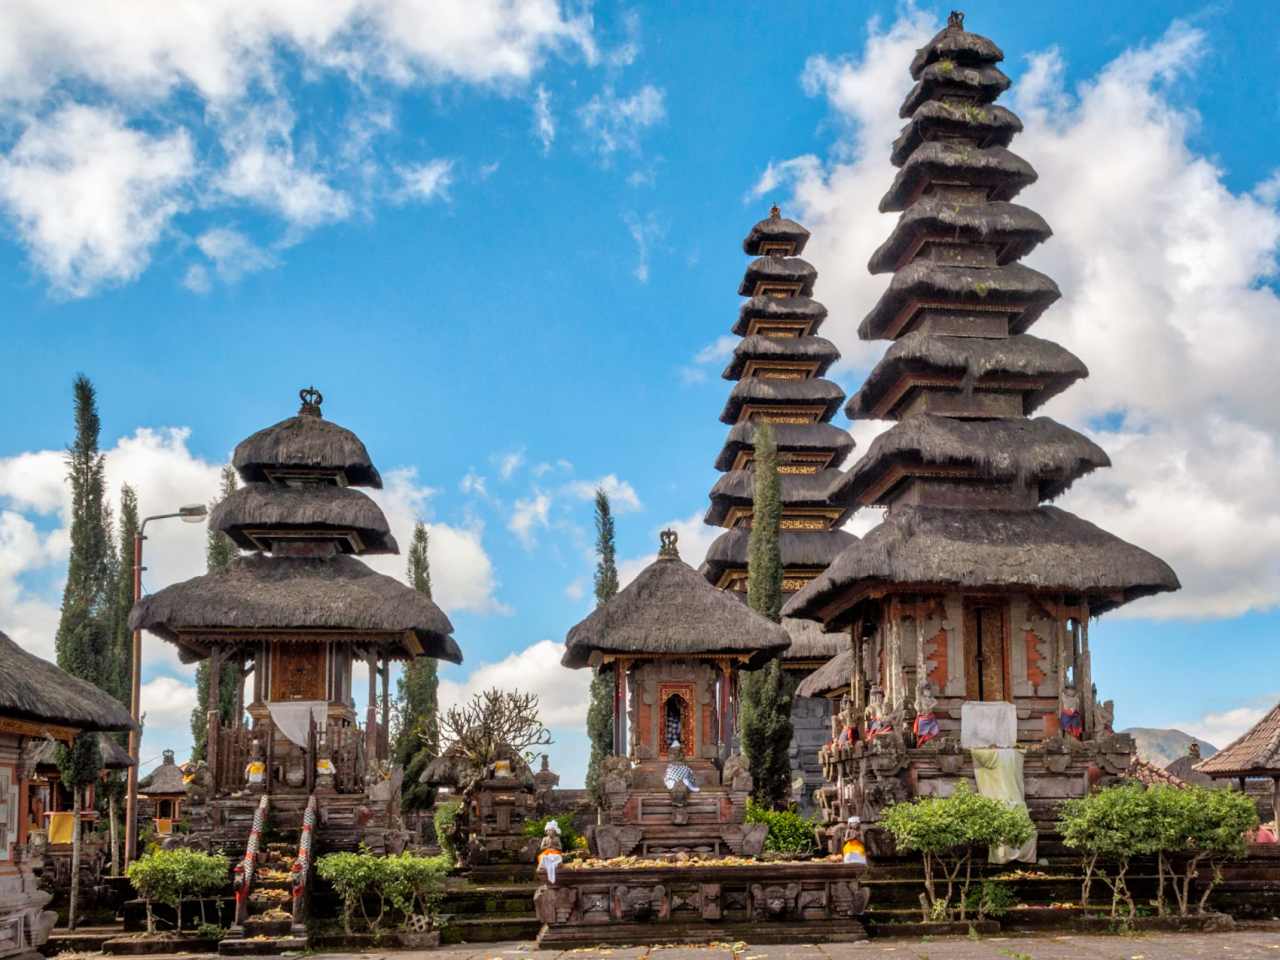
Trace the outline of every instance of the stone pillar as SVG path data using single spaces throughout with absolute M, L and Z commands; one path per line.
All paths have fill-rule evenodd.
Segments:
M 1097 737 L 1099 733 L 1096 724 L 1096 698 L 1092 680 L 1091 667 L 1091 657 L 1088 640 L 1088 607 L 1084 606 L 1081 611 L 1083 615 L 1077 619 L 1080 642 L 1080 650 L 1077 668 L 1079 675 L 1078 692 L 1081 698 L 1084 727 L 1086 739 Z
M 383 656 L 380 672 L 381 680 L 381 725 L 379 741 L 380 748 L 385 759 L 390 759 L 389 725 L 390 721 L 389 676 L 389 657 Z
M 366 767 L 371 770 L 376 769 L 378 735 L 377 728 L 377 707 L 376 703 L 378 671 L 377 666 L 377 655 L 375 650 L 371 645 L 366 654 L 366 661 L 368 672 L 368 695 L 366 715 L 365 745 L 366 757 Z
M 211 792 L 216 795 L 219 787 L 219 744 L 221 725 L 219 704 L 220 698 L 221 673 L 225 652 L 222 647 L 215 646 L 211 652 L 210 660 L 209 681 L 206 708 L 206 761 L 210 776 Z
M 851 641 L 853 653 L 853 666 L 851 680 L 850 700 L 854 717 L 860 718 L 866 706 L 866 673 L 865 669 L 866 641 L 864 637 L 864 620 L 860 618 L 851 626 Z

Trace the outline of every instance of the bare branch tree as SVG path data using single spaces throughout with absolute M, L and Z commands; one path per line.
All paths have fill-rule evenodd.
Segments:
M 480 775 L 490 763 L 516 755 L 531 765 L 536 753 L 532 748 L 552 743 L 550 731 L 542 724 L 539 715 L 539 702 L 536 694 L 501 690 L 495 688 L 474 695 L 468 703 L 452 707 L 440 717 L 439 726 L 442 749 L 473 776 Z

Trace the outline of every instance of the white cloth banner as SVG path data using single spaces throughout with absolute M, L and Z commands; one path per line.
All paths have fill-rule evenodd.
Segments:
M 267 705 L 275 727 L 291 742 L 305 749 L 308 745 L 308 735 L 310 722 L 313 717 L 318 732 L 323 732 L 326 724 L 328 703 L 322 700 L 270 702 Z
M 969 749 L 976 748 L 1013 748 L 1017 742 L 1017 716 L 1014 704 L 1000 701 L 992 702 L 966 701 L 961 706 L 961 747 Z

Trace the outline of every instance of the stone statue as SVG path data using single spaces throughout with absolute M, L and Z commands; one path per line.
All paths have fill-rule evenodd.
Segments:
M 852 704 L 848 697 L 844 697 L 841 701 L 838 713 L 833 716 L 833 723 L 839 726 L 838 732 L 834 739 L 837 746 L 844 748 L 852 747 L 860 738 L 855 720 Z
M 664 786 L 672 793 L 674 799 L 678 795 L 690 792 L 701 792 L 691 769 L 684 762 L 683 749 L 679 741 L 673 741 L 669 747 L 669 761 L 664 774 Z M 683 795 L 678 798 L 683 801 Z
M 938 699 L 934 694 L 931 683 L 927 680 L 923 680 L 917 685 L 916 698 L 916 715 L 913 725 L 914 745 L 919 748 L 941 736 L 941 726 L 935 714 Z
M 1099 729 L 1096 735 L 1098 738 L 1114 736 L 1113 726 L 1114 720 L 1114 701 L 1108 700 L 1097 705 L 1097 724 Z
M 866 709 L 866 741 L 874 741 L 877 737 L 892 732 L 893 726 L 885 702 L 884 692 L 879 685 L 873 685 L 870 694 L 870 701 Z
M 540 843 L 539 852 L 537 856 L 537 869 L 544 871 L 550 884 L 555 885 L 556 868 L 563 860 L 561 833 L 559 826 L 555 819 L 549 819 L 544 828 L 544 835 Z
M 1079 707 L 1079 698 L 1074 684 L 1068 684 L 1063 690 L 1062 694 L 1059 721 L 1060 732 L 1065 737 L 1071 737 L 1080 741 L 1083 737 L 1083 720 Z
M 843 862 L 857 864 L 865 866 L 867 862 L 866 849 L 862 836 L 861 820 L 859 816 L 850 816 L 847 821 L 841 850 Z

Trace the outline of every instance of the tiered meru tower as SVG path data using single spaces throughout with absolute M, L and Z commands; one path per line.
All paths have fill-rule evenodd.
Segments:
M 767 218 L 754 225 L 743 242 L 744 253 L 755 258 L 748 266 L 738 293 L 746 298 L 732 332 L 741 338 L 722 377 L 735 383 L 720 418 L 732 427 L 714 466 L 724 474 L 712 489 L 705 522 L 727 529 L 709 548 L 702 571 L 714 585 L 746 596 L 749 540 L 753 513 L 753 468 L 755 435 L 760 423 L 772 424 L 779 453 L 782 508 L 780 546 L 784 570 L 784 594 L 794 593 L 823 571 L 856 537 L 840 528 L 850 512 L 848 506 L 831 504 L 827 494 L 841 477 L 840 467 L 855 445 L 849 434 L 829 423 L 846 396 L 838 385 L 823 376 L 840 355 L 833 342 L 816 335 L 828 312 L 812 297 L 817 270 L 800 256 L 810 236 L 807 229 L 782 215 L 775 205 Z M 793 710 L 792 768 L 806 775 L 807 795 L 823 781 L 815 753 L 828 734 L 829 703 L 798 697 Z M 836 653 L 836 644 L 807 622 L 784 621 L 793 642 L 781 661 L 799 680 Z
M 891 148 L 897 174 L 879 209 L 902 214 L 889 239 L 870 257 L 871 272 L 893 274 L 888 288 L 861 323 L 859 336 L 892 343 L 847 407 L 848 416 L 896 421 L 829 490 L 838 505 L 886 507 L 886 519 L 787 604 L 786 613 L 822 621 L 828 629 L 850 628 L 855 649 L 852 699 L 860 712 L 873 685 L 881 688 L 889 706 L 911 714 L 919 684 L 929 680 L 944 733 L 956 733 L 964 700 L 1008 700 L 1017 706 L 1019 740 L 1040 742 L 1049 715 L 1072 717 L 1077 698 L 1085 742 L 1107 739 L 1107 711 L 1095 700 L 1086 628 L 1091 617 L 1141 596 L 1179 587 L 1173 571 L 1161 560 L 1060 509 L 1040 505 L 1110 460 L 1092 440 L 1046 417 L 1029 417 L 1045 401 L 1088 374 L 1084 364 L 1066 349 L 1026 332 L 1061 294 L 1052 279 L 1017 262 L 1052 233 L 1040 215 L 1010 201 L 1037 178 L 1029 163 L 1006 148 L 1022 124 L 1012 112 L 992 103 L 1010 84 L 996 65 L 1004 56 L 994 42 L 964 30 L 962 14 L 952 13 L 946 28 L 915 54 L 910 70 L 916 82 L 900 110 L 908 122 Z

